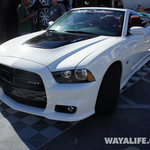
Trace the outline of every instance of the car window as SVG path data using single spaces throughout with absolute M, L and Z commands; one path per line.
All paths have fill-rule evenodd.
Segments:
M 50 30 L 56 30 L 64 32 L 76 32 L 93 34 L 97 35 L 116 36 L 121 36 L 123 24 L 124 16 L 124 11 L 117 11 L 97 9 L 98 10 L 92 9 L 82 9 L 80 10 L 74 10 L 70 11 L 67 13 L 53 24 L 49 29 Z

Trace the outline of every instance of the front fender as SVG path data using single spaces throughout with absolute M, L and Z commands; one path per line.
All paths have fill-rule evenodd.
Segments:
M 101 52 L 102 50 L 99 49 L 95 51 L 87 57 L 76 67 L 77 69 L 84 68 L 85 68 L 91 71 L 94 76 L 96 80 L 100 80 L 104 75 L 110 66 L 114 63 L 119 61 L 122 67 L 121 58 L 121 48 L 118 46 L 114 46 L 110 48 Z

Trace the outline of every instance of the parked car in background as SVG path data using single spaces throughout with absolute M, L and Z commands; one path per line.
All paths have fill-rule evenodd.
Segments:
M 45 30 L 18 37 L 5 43 L 0 46 L 0 99 L 5 103 L 14 109 L 24 112 L 41 116 L 51 119 L 65 121 L 75 121 L 84 119 L 95 113 L 98 115 L 110 115 L 114 113 L 116 109 L 119 97 L 119 92 L 124 86 L 133 74 L 150 60 L 150 23 L 149 21 L 138 16 L 132 15 L 130 9 L 104 8 L 98 7 L 92 8 L 88 8 L 81 8 L 73 9 L 69 11 L 52 24 Z
M 143 15 L 143 16 L 150 17 L 150 14 L 149 13 L 141 12 L 137 12 L 139 13 Z
M 144 8 L 139 11 L 143 11 L 147 13 L 150 13 L 150 7 L 146 7 L 148 8 Z

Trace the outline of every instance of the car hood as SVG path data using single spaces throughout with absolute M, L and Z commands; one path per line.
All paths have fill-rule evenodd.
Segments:
M 38 63 L 48 67 L 51 71 L 55 71 L 67 69 L 73 69 L 84 59 L 94 51 L 101 47 L 101 51 L 103 51 L 102 46 L 103 46 L 111 42 L 113 42 L 113 38 L 111 38 L 104 36 L 100 36 L 96 37 L 91 35 L 71 34 L 64 35 L 64 33 L 60 35 L 56 34 L 48 33 L 44 31 L 39 32 L 19 37 L 5 43 L 0 46 L 0 57 L 17 58 L 17 60 L 22 59 Z

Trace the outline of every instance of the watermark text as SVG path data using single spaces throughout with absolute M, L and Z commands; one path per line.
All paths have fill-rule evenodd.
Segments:
M 150 139 L 148 139 L 145 137 L 133 137 L 135 138 L 129 137 L 104 137 L 105 143 L 108 144 L 150 144 Z

